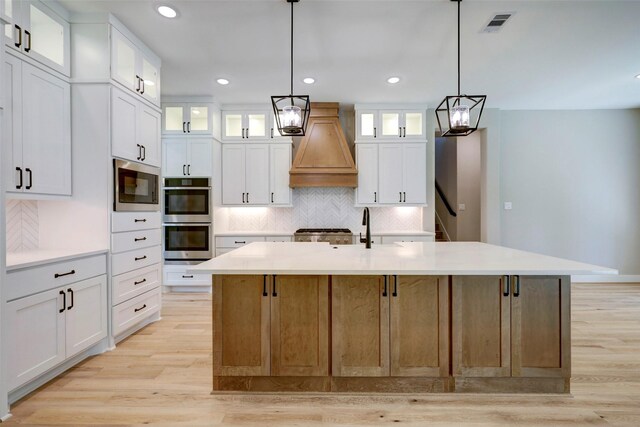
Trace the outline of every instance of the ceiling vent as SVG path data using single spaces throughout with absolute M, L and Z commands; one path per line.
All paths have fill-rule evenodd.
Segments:
M 486 33 L 494 33 L 499 31 L 505 24 L 516 12 L 505 12 L 503 13 L 498 13 L 491 17 L 486 25 L 482 28 L 481 32 Z

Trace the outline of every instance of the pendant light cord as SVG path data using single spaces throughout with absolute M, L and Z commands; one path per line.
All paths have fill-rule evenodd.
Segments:
M 457 22 L 458 28 L 458 35 L 457 33 L 458 39 L 458 89 L 458 95 L 459 97 L 461 93 L 460 86 L 461 88 L 460 79 L 460 28 L 460 5 L 462 0 L 457 0 L 458 6 L 458 24 Z
M 293 36 L 294 32 L 294 3 L 295 2 L 291 1 L 291 76 L 290 95 L 293 95 L 293 90 L 294 68 L 293 61 L 294 53 L 294 40 Z

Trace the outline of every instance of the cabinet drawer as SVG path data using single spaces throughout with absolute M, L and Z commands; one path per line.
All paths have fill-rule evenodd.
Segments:
M 164 276 L 163 285 L 168 286 L 207 286 L 212 284 L 212 276 L 209 274 L 201 274 L 187 273 L 188 265 L 164 265 Z
M 236 248 L 216 248 L 216 257 L 223 255 L 230 252 L 234 250 Z
M 154 265 L 112 277 L 113 297 L 113 304 L 116 305 L 146 292 L 160 285 L 160 276 L 161 264 L 154 264 Z
M 161 216 L 160 212 L 112 212 L 112 232 L 120 232 L 140 230 L 160 228 L 161 224 Z
M 268 242 L 292 242 L 294 238 L 290 235 L 284 235 L 282 236 L 268 236 L 264 239 Z
M 6 297 L 8 301 L 34 294 L 61 286 L 63 286 L 93 277 L 105 274 L 107 269 L 106 254 L 102 254 L 88 257 L 75 259 L 34 267 L 11 271 L 7 273 Z
M 434 242 L 434 236 L 428 235 L 416 235 L 412 236 L 408 235 L 389 235 L 385 236 L 382 236 L 382 244 L 391 244 L 397 242 Z
M 154 246 L 156 247 L 147 248 L 116 254 L 112 256 L 112 275 L 114 276 L 134 270 L 156 264 L 161 261 L 161 246 Z
M 112 254 L 129 251 L 137 249 L 161 245 L 161 229 L 153 229 L 151 230 L 144 230 L 112 234 L 111 239 Z
M 265 242 L 265 236 L 217 236 L 216 239 L 216 248 L 237 248 L 253 242 Z
M 161 292 L 159 287 L 113 307 L 112 314 L 113 323 L 112 326 L 114 336 L 117 336 L 129 328 L 140 322 L 152 314 L 160 310 L 161 298 Z

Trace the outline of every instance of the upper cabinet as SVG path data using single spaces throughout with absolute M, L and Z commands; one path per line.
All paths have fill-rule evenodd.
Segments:
M 69 83 L 57 77 L 11 55 L 7 55 L 5 64 L 6 76 L 4 84 L 7 97 L 9 101 L 4 116 L 4 139 L 7 143 L 5 177 L 8 192 L 50 195 L 71 195 L 71 150 L 70 87 Z
M 365 106 L 356 105 L 356 115 L 357 141 L 394 140 L 400 141 L 411 140 L 426 140 L 426 107 L 413 109 L 403 108 L 369 108 Z
M 181 138 L 172 138 L 163 140 L 163 176 L 170 177 L 181 177 L 185 176 L 196 177 L 211 177 L 213 161 L 212 154 L 212 144 L 210 139 L 202 138 L 193 139 Z
M 266 110 L 242 111 L 222 111 L 222 139 L 231 141 L 254 140 L 267 140 L 271 138 L 270 111 Z
M 117 29 L 114 27 L 111 28 L 111 78 L 125 86 L 128 89 L 158 106 L 160 99 L 160 64 L 138 47 Z
M 213 131 L 213 120 L 214 109 L 211 104 L 205 103 L 163 103 L 163 120 L 162 133 L 165 135 L 179 134 L 180 135 L 212 135 Z
M 56 5 L 52 3 L 51 7 L 38 0 L 5 0 L 3 16 L 9 23 L 5 27 L 5 44 L 12 49 L 66 76 L 70 76 L 70 27 L 67 21 L 52 9 Z

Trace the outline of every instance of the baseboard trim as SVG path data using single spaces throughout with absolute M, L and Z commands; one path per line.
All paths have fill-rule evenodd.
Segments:
M 11 413 L 7 413 L 7 414 L 1 417 L 0 418 L 0 423 L 8 421 L 11 417 L 12 419 L 12 415 Z
M 640 283 L 640 275 L 575 275 L 570 277 L 573 283 Z

